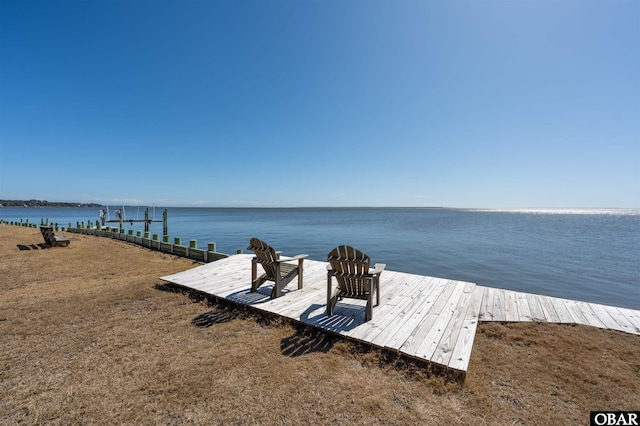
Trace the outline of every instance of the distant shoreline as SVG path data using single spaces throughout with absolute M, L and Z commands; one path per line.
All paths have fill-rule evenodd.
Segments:
M 127 208 L 136 208 L 147 207 L 156 209 L 198 209 L 229 210 L 296 210 L 300 211 L 309 210 L 451 210 L 472 212 L 501 213 L 546 214 L 561 214 L 565 215 L 578 214 L 640 215 L 640 208 L 636 207 L 551 207 L 547 208 L 539 207 L 512 208 L 462 207 L 428 206 L 320 206 L 277 207 L 219 206 L 172 206 L 146 205 L 122 205 Z M 109 204 L 73 202 L 52 202 L 37 200 L 0 200 L 0 209 L 5 208 L 96 208 L 109 207 Z
M 0 208 L 35 208 L 42 207 L 40 208 L 61 207 L 103 207 L 103 204 L 93 203 L 85 203 L 63 202 L 51 202 L 44 200 L 0 200 Z

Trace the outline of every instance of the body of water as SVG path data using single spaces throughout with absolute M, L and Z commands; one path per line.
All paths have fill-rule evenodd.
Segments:
M 353 245 L 369 255 L 374 263 L 386 263 L 389 270 L 474 282 L 480 285 L 631 308 L 640 310 L 640 210 L 486 210 L 431 208 L 306 208 L 284 209 L 214 208 L 168 208 L 170 238 L 181 237 L 185 246 L 191 238 L 197 240 L 199 247 L 206 248 L 207 242 L 216 242 L 218 252 L 234 254 L 238 248 L 245 250 L 251 237 L 258 237 L 289 256 L 306 252 L 311 259 L 325 261 L 327 253 L 338 244 Z M 42 218 L 66 227 L 70 222 L 98 220 L 98 208 L 5 208 L 0 210 L 0 219 L 11 221 L 27 220 L 39 224 Z M 144 219 L 144 208 L 125 207 L 126 219 Z M 152 223 L 150 232 L 162 234 L 162 223 Z M 143 223 L 127 224 L 126 229 L 143 230 Z M 162 208 L 155 208 L 155 219 L 162 219 Z M 150 215 L 154 218 L 154 210 L 150 207 Z M 116 218 L 112 207 L 110 217 Z

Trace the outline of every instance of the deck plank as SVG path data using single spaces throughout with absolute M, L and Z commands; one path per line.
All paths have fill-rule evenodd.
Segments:
M 554 307 L 550 297 L 546 296 L 539 296 L 538 299 L 543 310 L 544 314 L 543 322 L 547 322 L 558 323 L 560 322 L 560 318 L 556 311 L 555 307 Z
M 413 313 L 404 323 L 404 326 L 398 329 L 392 337 L 386 342 L 386 347 L 390 349 L 399 350 L 410 340 L 417 330 L 424 318 L 432 309 L 447 283 L 447 280 L 437 279 L 432 279 L 432 285 L 429 291 L 425 295 L 422 302 Z
M 447 285 L 449 281 L 445 281 L 445 285 L 437 293 L 437 297 L 426 314 L 413 330 L 403 344 L 400 346 L 399 351 L 413 357 L 415 357 L 418 350 L 433 328 L 437 321 L 441 312 L 444 310 L 446 304 L 450 299 L 452 294 L 455 289 L 455 286 Z M 443 281 L 438 281 L 442 283 Z
M 596 304 L 590 304 L 590 306 L 600 321 L 604 324 L 607 329 L 619 330 L 619 326 L 615 319 L 613 318 L 605 308 L 604 305 Z
M 493 310 L 494 318 L 493 316 L 493 321 L 503 322 L 506 321 L 505 298 L 504 291 L 501 289 L 494 289 Z
M 532 317 L 531 310 L 526 293 L 516 292 L 516 301 L 518 312 L 518 320 L 524 322 L 532 321 Z
M 551 303 L 555 309 L 556 313 L 558 314 L 559 320 L 558 322 L 571 324 L 575 322 L 569 311 L 566 305 L 564 304 L 563 299 L 553 297 L 549 297 Z
M 570 314 L 575 324 L 589 325 L 589 323 L 582 312 L 576 301 L 571 300 L 563 299 L 563 302 Z
M 620 310 L 616 307 L 608 306 L 604 306 L 604 308 L 618 324 L 619 326 L 618 330 L 633 334 L 637 334 L 635 326 L 630 322 Z
M 401 280 L 396 280 L 396 284 L 387 291 L 386 304 L 385 300 L 381 300 L 381 305 L 377 310 L 374 306 L 374 315 L 371 321 L 368 321 L 365 325 L 346 334 L 351 337 L 368 341 L 372 340 L 382 332 L 404 308 L 412 302 L 412 298 L 415 294 L 419 294 L 429 288 L 428 277 L 411 276 Z
M 463 290 L 462 294 L 455 307 L 452 315 L 435 349 L 434 353 L 429 357 L 432 361 L 442 365 L 449 365 L 457 340 L 462 328 L 469 306 L 472 297 L 475 284 L 470 283 L 466 283 Z
M 445 281 L 440 279 L 441 285 L 438 284 L 436 279 L 430 279 L 433 285 L 426 287 L 420 292 L 416 292 L 410 303 L 405 305 L 402 310 L 379 334 L 371 339 L 374 344 L 394 349 L 399 349 L 413 330 L 428 311 L 438 295 L 432 294 L 445 285 Z
M 501 290 L 504 295 L 505 305 L 505 321 L 512 322 L 516 322 L 520 320 L 516 298 L 516 292 L 509 290 Z
M 585 302 L 576 302 L 577 305 L 587 322 L 586 326 L 587 325 L 596 327 L 601 328 L 607 328 L 604 324 L 595 313 L 590 304 Z
M 619 307 L 618 309 L 635 328 L 636 332 L 640 333 L 640 312 L 625 308 L 621 308 Z
M 479 319 L 483 321 L 492 321 L 494 318 L 493 310 L 494 294 L 494 288 L 476 286 L 481 288 L 482 294 L 482 298 L 480 314 Z
M 526 296 L 529 303 L 531 318 L 532 321 L 544 321 L 546 317 L 540 301 L 540 299 L 537 295 L 531 294 L 527 294 Z
M 456 282 L 449 286 L 454 290 L 450 292 L 443 308 L 436 313 L 436 319 L 423 340 L 422 344 L 418 348 L 413 355 L 418 357 L 432 360 L 437 349 L 439 343 L 448 329 L 447 327 L 456 312 L 456 308 L 460 299 L 463 295 L 466 287 L 466 283 Z
M 448 363 L 452 368 L 463 371 L 467 371 L 478 323 L 479 323 L 479 316 L 483 300 L 485 287 L 475 286 L 458 338 L 451 355 L 451 359 Z

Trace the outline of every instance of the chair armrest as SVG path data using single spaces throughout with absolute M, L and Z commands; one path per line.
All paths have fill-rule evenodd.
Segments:
M 372 275 L 381 273 L 386 267 L 386 264 L 381 263 L 377 263 L 374 265 L 374 269 L 369 271 L 369 274 L 373 274 Z
M 275 260 L 278 262 L 286 262 L 298 260 L 308 257 L 308 254 L 300 254 L 293 257 L 286 257 L 279 259 Z

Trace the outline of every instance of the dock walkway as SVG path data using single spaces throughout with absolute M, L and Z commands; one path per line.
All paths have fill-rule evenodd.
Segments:
M 306 260 L 304 264 L 304 287 L 299 291 L 294 283 L 286 288 L 282 297 L 270 299 L 271 284 L 267 283 L 254 293 L 250 292 L 251 254 L 238 254 L 182 272 L 160 278 L 177 285 L 285 317 L 312 326 L 406 356 L 442 366 L 464 376 L 467 370 L 478 321 L 537 321 L 582 324 L 640 335 L 640 311 L 484 287 L 472 283 L 385 270 L 382 275 L 380 306 L 374 306 L 372 321 L 365 322 L 364 301 L 346 299 L 339 301 L 331 317 L 326 316 L 327 279 L 325 262 Z

